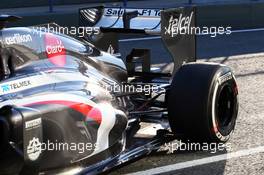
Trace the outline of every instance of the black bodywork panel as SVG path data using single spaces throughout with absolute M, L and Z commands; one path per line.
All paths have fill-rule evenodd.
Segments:
M 195 61 L 195 35 L 173 36 L 165 31 L 174 22 L 181 19 L 183 24 L 180 28 L 188 26 L 195 26 L 195 11 L 194 7 L 189 7 L 166 10 L 154 9 L 147 11 L 143 9 L 136 11 L 132 9 L 123 12 L 121 7 L 118 11 L 108 8 L 105 13 L 103 8 L 94 7 L 92 14 L 98 14 L 89 22 L 83 22 L 88 18 L 80 17 L 80 24 L 95 27 L 100 24 L 101 33 L 97 36 L 91 35 L 81 38 L 51 32 L 43 25 L 29 27 L 5 28 L 0 30 L 0 134 L 1 138 L 0 145 L 1 156 L 0 161 L 0 169 L 7 174 L 36 174 L 40 172 L 51 174 L 62 172 L 73 172 L 77 174 L 95 174 L 104 172 L 156 150 L 163 144 L 176 138 L 169 131 L 169 125 L 166 114 L 166 104 L 164 92 L 159 92 L 154 97 L 150 94 L 122 92 L 118 94 L 110 90 L 116 85 L 131 84 L 135 86 L 138 83 L 155 85 L 164 87 L 168 86 L 172 74 L 155 73 L 151 71 L 149 50 L 135 49 L 128 55 L 126 65 L 118 56 L 118 33 L 137 33 L 145 35 L 159 34 L 174 59 L 174 71 L 185 62 Z M 63 143 L 67 145 L 74 143 L 89 144 L 89 149 L 81 152 L 66 149 L 52 150 L 42 149 L 50 143 Z M 154 22 L 146 23 L 149 28 L 135 28 L 135 19 L 139 16 L 148 16 L 154 16 Z M 100 21 L 111 16 L 115 16 L 117 21 L 110 25 L 103 25 Z M 141 133 L 144 128 L 143 123 L 150 123 L 160 127 L 150 127 L 152 133 Z M 142 71 L 136 71 L 137 61 L 142 65 Z M 160 101 L 156 100 L 159 95 L 163 96 Z M 2 20 L 7 21 L 13 17 L 7 17 Z M 137 77 L 130 82 L 129 77 Z

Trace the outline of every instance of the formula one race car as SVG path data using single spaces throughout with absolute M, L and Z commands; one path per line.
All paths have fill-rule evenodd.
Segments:
M 5 15 L 0 16 L 0 147 L 0 174 L 52 174 L 56 173 L 79 174 L 96 174 L 108 171 L 113 168 L 156 150 L 165 143 L 178 139 L 185 141 L 213 143 L 223 143 L 227 141 L 234 129 L 238 110 L 238 91 L 234 75 L 229 67 L 220 64 L 206 63 L 195 63 L 195 33 L 188 32 L 190 27 L 195 27 L 195 7 L 187 7 L 163 10 L 157 9 L 133 9 L 94 7 L 80 9 L 80 25 L 94 28 L 94 32 L 81 38 L 56 32 L 50 30 L 48 26 L 61 30 L 60 26 L 53 24 L 49 24 L 27 27 L 5 28 L 5 23 L 18 17 Z M 127 55 L 125 63 L 118 56 L 118 46 L 115 37 L 119 33 L 130 34 L 134 33 L 146 35 L 159 34 L 174 60 L 174 69 L 170 72 L 159 72 L 151 68 L 149 54 L 149 50 L 133 48 L 131 53 Z M 178 32 L 186 30 L 185 34 Z

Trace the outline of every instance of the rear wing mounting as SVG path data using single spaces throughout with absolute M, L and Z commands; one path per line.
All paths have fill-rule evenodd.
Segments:
M 79 9 L 79 25 L 87 27 L 100 27 L 100 34 L 96 36 L 92 35 L 86 36 L 89 41 L 102 50 L 108 51 L 111 46 L 112 55 L 118 53 L 118 37 L 119 33 L 126 34 L 160 35 L 164 44 L 172 56 L 174 64 L 174 73 L 183 63 L 196 61 L 196 37 L 193 29 L 196 27 L 196 8 L 193 6 L 189 6 L 166 9 L 159 9 L 153 8 L 149 9 L 135 8 L 109 7 L 98 6 L 96 7 L 90 7 Z

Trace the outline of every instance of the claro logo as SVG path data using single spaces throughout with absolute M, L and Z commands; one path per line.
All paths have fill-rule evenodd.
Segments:
M 53 34 L 49 33 L 48 33 L 46 34 L 45 35 L 45 46 L 46 54 L 50 62 L 55 65 L 61 67 L 65 66 L 66 62 L 66 51 L 62 41 Z
M 63 50 L 65 49 L 62 43 L 63 42 L 58 40 L 57 43 L 58 44 L 54 46 L 50 45 L 46 46 L 46 51 L 48 55 L 55 54 L 59 54 L 65 51 Z

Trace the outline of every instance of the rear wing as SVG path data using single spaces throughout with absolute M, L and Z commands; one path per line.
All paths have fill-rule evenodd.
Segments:
M 12 15 L 0 15 L 0 29 L 4 28 L 6 25 L 6 23 L 10 22 L 14 22 L 20 19 L 21 19 L 21 17 Z
M 80 10 L 80 26 L 88 26 L 99 27 L 105 32 L 109 32 L 114 31 L 112 32 L 131 33 L 146 33 L 149 29 L 149 31 L 160 32 L 160 9 L 144 9 L 126 8 L 126 9 L 119 7 L 120 8 L 115 8 L 99 6 L 98 7 L 84 8 Z
M 191 62 L 196 60 L 196 39 L 194 31 L 196 14 L 195 7 L 191 6 L 173 8 L 169 9 L 143 9 L 115 7 L 108 7 L 99 6 L 93 7 L 83 8 L 79 10 L 79 25 L 87 27 L 96 27 L 100 28 L 100 33 L 96 36 L 90 35 L 86 38 L 99 48 L 114 54 L 118 53 L 118 42 L 117 37 L 120 33 L 127 34 L 159 35 L 167 49 L 173 57 L 174 65 L 174 72 L 185 62 Z

